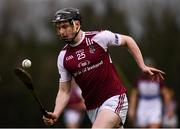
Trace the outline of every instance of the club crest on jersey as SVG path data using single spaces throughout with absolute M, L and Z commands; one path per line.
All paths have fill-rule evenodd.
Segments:
M 93 45 L 90 45 L 89 48 L 89 52 L 91 53 L 95 53 L 96 50 Z

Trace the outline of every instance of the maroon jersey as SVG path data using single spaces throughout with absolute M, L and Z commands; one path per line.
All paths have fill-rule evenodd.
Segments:
M 119 46 L 121 42 L 121 38 L 119 34 L 113 33 L 109 31 L 102 31 L 100 32 L 83 32 L 83 36 L 80 42 L 73 46 L 68 44 L 64 48 L 60 53 L 58 59 L 58 66 L 59 72 L 61 76 L 60 81 L 63 82 L 71 80 L 72 76 L 73 76 L 77 84 L 78 84 L 82 91 L 82 95 L 85 101 L 86 107 L 88 109 L 92 109 L 96 108 L 101 105 L 104 101 L 111 97 L 115 95 L 119 95 L 126 92 L 126 90 L 123 85 L 113 65 L 107 48 L 112 45 Z

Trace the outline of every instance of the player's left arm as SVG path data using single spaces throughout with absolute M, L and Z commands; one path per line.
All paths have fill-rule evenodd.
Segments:
M 164 72 L 158 69 L 151 67 L 147 66 L 144 62 L 142 54 L 138 46 L 132 37 L 124 35 L 119 35 L 121 36 L 121 40 L 120 44 L 121 46 L 125 46 L 127 47 L 129 51 L 132 55 L 140 68 L 142 71 L 151 75 L 155 75 L 153 74 L 159 75 L 157 76 L 161 79 L 163 79 L 163 78 L 162 74 L 166 74 Z

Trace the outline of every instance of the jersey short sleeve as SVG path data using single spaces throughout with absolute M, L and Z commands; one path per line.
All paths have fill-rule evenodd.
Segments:
M 66 52 L 65 50 L 63 51 L 61 51 L 58 57 L 57 63 L 58 71 L 60 75 L 59 83 L 60 82 L 65 82 L 71 80 L 72 78 L 71 74 L 64 68 L 64 62 L 63 64 L 64 60 L 64 56 Z
M 94 36 L 92 40 L 96 42 L 104 48 L 106 48 L 110 46 L 120 46 L 121 42 L 121 35 L 117 33 L 114 33 L 108 30 L 105 30 L 98 33 L 98 34 Z

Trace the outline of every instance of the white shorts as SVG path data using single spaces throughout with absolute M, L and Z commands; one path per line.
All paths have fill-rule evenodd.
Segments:
M 139 127 L 144 126 L 148 126 L 150 124 L 157 124 L 162 122 L 162 103 L 160 99 L 156 99 L 152 100 L 141 100 L 138 105 L 137 110 L 137 123 L 136 123 L 138 127 L 141 126 Z
M 117 95 L 110 98 L 105 101 L 100 107 L 90 110 L 87 111 L 87 113 L 92 123 L 94 123 L 95 119 L 96 119 L 97 115 L 100 111 L 104 109 L 108 109 L 112 111 L 117 114 L 118 114 L 118 115 L 120 118 L 123 125 L 125 122 L 128 109 L 128 101 L 125 93 L 121 95 Z
M 82 119 L 82 115 L 80 111 L 72 110 L 74 109 L 66 109 L 64 112 L 64 120 L 65 124 L 75 124 L 80 123 Z

